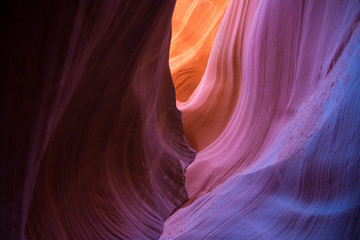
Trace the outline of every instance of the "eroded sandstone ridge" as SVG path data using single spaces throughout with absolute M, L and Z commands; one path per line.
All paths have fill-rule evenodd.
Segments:
M 167 220 L 162 239 L 359 239 L 360 197 L 360 119 L 360 2 L 355 0 L 313 1 L 283 0 L 260 1 L 231 0 L 222 21 L 204 74 L 198 86 L 187 101 L 177 104 L 183 112 L 185 134 L 192 146 L 199 152 L 185 175 L 190 197 L 190 201 Z

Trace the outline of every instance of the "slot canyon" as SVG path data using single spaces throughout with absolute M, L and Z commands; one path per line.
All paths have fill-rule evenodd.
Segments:
M 1 92 L 0 96 L 1 140 L 1 221 L 0 240 L 135 239 L 190 240 L 201 239 L 260 240 L 289 239 L 360 239 L 360 0 L 93 0 L 33 1 L 14 0 L 1 2 Z

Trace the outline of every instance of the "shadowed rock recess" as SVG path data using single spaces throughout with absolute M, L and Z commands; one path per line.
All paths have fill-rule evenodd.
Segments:
M 1 71 L 0 118 L 1 146 L 0 239 L 60 239 L 175 239 L 179 240 L 206 239 L 270 239 L 360 239 L 360 2 L 356 0 L 193 0 L 169 0 L 39 1 L 10 1 L 1 3 Z
M 21 239 L 24 235 L 28 239 L 155 239 L 160 237 L 164 221 L 174 209 L 184 203 L 188 198 L 184 180 L 184 171 L 195 155 L 183 136 L 181 116 L 175 105 L 175 94 L 168 63 L 171 32 L 171 17 L 175 1 L 132 1 L 53 1 L 36 4 L 15 2 L 6 6 L 8 10 L 5 21 L 6 37 L 2 46 L 2 62 L 6 75 L 2 81 L 1 110 L 2 153 L 1 170 L 1 239 Z

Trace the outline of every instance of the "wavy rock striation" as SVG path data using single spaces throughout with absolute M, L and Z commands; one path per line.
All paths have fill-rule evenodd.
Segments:
M 1 106 L 2 157 L 1 166 L 1 239 L 22 239 L 25 233 L 27 239 L 157 239 L 161 234 L 164 221 L 172 211 L 188 199 L 184 179 L 184 171 L 195 155 L 183 136 L 180 112 L 176 109 L 175 94 L 168 65 L 171 28 L 171 16 L 175 1 L 114 1 L 109 0 L 96 3 L 88 1 L 59 1 L 38 4 L 14 2 L 6 6 L 7 14 L 3 18 L 6 39 L 2 45 L 2 64 L 5 68 L 5 79 L 2 83 Z
M 15 1 L 3 3 L 1 52 L 2 79 L 0 88 L 1 148 L 0 239 L 171 239 L 360 239 L 360 119 L 360 4 L 358 0 L 306 1 L 292 0 L 223 0 L 216 2 L 182 0 L 173 22 L 176 26 L 171 49 L 171 17 L 176 1 L 107 0 L 98 2 L 78 1 L 29 2 Z M 195 156 L 193 148 L 199 152 L 187 171 L 185 184 L 185 170 Z M 213 17 L 207 22 L 201 12 Z M 169 60 L 173 71 L 174 83 L 171 79 Z M 175 100 L 175 86 L 179 102 Z
M 161 239 L 358 239 L 360 235 L 359 229 L 360 207 L 360 167 L 360 96 L 360 5 L 358 1 L 306 1 L 290 0 L 260 1 L 232 0 L 224 16 L 215 41 L 204 76 L 189 100 L 179 105 L 183 112 L 185 133 L 189 141 L 199 152 L 185 175 L 191 200 L 167 220 Z
M 241 1 L 237 2 L 231 2 L 224 17 L 212 50 L 206 70 L 200 83 L 187 102 L 177 102 L 178 107 L 183 113 L 183 120 L 185 135 L 187 139 L 193 148 L 200 151 L 208 146 L 218 138 L 229 122 L 238 103 L 239 94 L 243 87 L 243 61 L 242 56 L 247 46 L 248 37 L 258 1 L 252 1 L 248 2 Z
M 169 60 L 170 68 L 176 92 L 176 98 L 180 101 L 186 101 L 198 85 L 205 70 L 213 43 L 215 39 L 222 18 L 230 0 L 196 0 L 192 1 L 186 0 L 177 0 L 172 20 L 173 29 L 170 48 L 170 56 Z

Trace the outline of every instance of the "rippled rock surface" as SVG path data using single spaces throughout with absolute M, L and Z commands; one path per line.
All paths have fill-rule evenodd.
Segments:
M 295 0 L 255 1 L 232 0 L 225 13 L 204 75 L 199 85 L 187 101 L 178 104 L 184 115 L 185 134 L 193 147 L 200 151 L 186 173 L 186 180 L 191 200 L 167 220 L 161 239 L 359 239 L 360 195 L 359 169 L 360 153 L 360 80 L 360 5 L 358 1 L 299 1 Z

